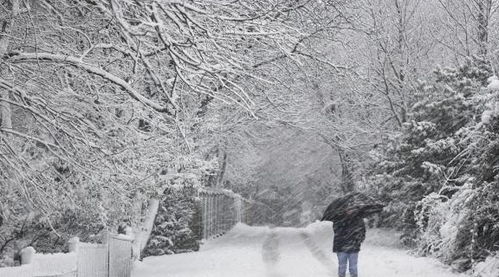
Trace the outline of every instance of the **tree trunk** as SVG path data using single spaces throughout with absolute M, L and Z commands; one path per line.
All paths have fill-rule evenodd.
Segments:
M 218 151 L 219 155 L 219 169 L 217 181 L 217 187 L 223 187 L 224 179 L 227 166 L 227 154 L 225 151 L 221 150 Z
M 134 259 L 138 259 L 141 253 L 147 245 L 147 243 L 151 234 L 158 211 L 160 203 L 159 199 L 150 199 L 148 202 L 148 206 L 146 211 L 145 218 L 141 225 L 140 225 L 138 230 L 135 231 L 135 239 L 133 245 L 133 254 L 135 255 Z
M 398 33 L 397 44 L 398 56 L 399 65 L 398 72 L 394 72 L 399 80 L 399 86 L 402 91 L 404 89 L 405 71 L 404 64 L 407 62 L 405 58 L 405 48 L 404 44 L 405 36 L 405 24 L 404 13 L 400 4 L 407 5 L 407 3 L 399 3 L 399 0 L 395 0 L 395 6 L 397 11 L 398 21 L 397 31 Z
M 10 42 L 10 35 L 14 21 L 17 16 L 19 12 L 19 0 L 11 0 L 6 2 L 10 4 L 11 16 L 0 22 L 0 59 L 4 56 L 8 49 Z M 4 100 L 9 100 L 10 96 L 10 92 L 5 89 L 0 90 L 0 108 L 1 122 L 0 129 L 12 129 L 12 119 L 10 103 Z M 0 77 L 5 75 L 2 69 L 0 67 Z M 9 5 L 6 6 L 9 7 Z
M 338 153 L 340 160 L 342 168 L 341 179 L 341 185 L 340 183 L 341 188 L 344 193 L 347 193 L 355 191 L 355 183 L 354 183 L 352 170 L 353 164 L 351 159 L 348 153 L 347 153 L 342 149 L 338 149 Z
M 488 49 L 487 51 L 489 34 L 488 30 L 491 10 L 492 6 L 492 0 L 477 0 L 478 10 L 477 23 L 478 35 L 477 33 L 479 47 L 478 52 L 480 56 L 484 57 L 487 55 Z

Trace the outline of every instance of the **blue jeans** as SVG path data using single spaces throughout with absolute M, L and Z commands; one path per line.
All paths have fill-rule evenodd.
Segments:
M 338 276 L 340 277 L 344 277 L 346 276 L 347 264 L 349 269 L 350 275 L 352 277 L 357 277 L 358 275 L 357 265 L 358 261 L 358 252 L 350 253 L 343 252 L 339 252 L 338 254 L 337 252 L 338 260 Z

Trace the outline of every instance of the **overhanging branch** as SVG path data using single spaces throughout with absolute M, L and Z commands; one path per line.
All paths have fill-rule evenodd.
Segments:
M 173 115 L 174 111 L 170 107 L 161 105 L 143 96 L 127 82 L 119 77 L 112 74 L 111 73 L 93 65 L 85 63 L 76 57 L 58 54 L 42 53 L 12 53 L 8 55 L 8 61 L 16 63 L 29 62 L 36 62 L 43 61 L 66 64 L 82 69 L 90 73 L 101 77 L 121 87 L 130 97 L 159 112 Z

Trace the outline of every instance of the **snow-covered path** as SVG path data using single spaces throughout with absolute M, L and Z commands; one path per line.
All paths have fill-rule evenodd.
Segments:
M 218 239 L 207 242 L 199 252 L 147 258 L 142 262 L 136 264 L 132 277 L 306 277 L 327 277 L 336 276 L 337 261 L 330 250 L 332 245 L 332 226 L 327 223 L 315 223 L 305 228 L 283 228 L 253 227 L 238 225 L 226 235 Z M 390 233 L 379 230 L 368 231 L 368 237 L 360 253 L 359 264 L 359 275 L 369 277 L 446 277 L 465 276 L 453 273 L 437 261 L 429 258 L 420 258 L 409 255 L 404 250 L 395 248 L 395 239 L 391 237 Z

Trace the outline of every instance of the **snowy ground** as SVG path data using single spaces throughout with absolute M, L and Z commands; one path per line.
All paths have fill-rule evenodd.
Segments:
M 203 245 L 200 252 L 147 258 L 142 262 L 137 263 L 132 276 L 137 277 L 287 277 L 326 277 L 336 276 L 336 259 L 331 252 L 332 226 L 327 223 L 315 223 L 305 228 L 285 228 L 251 227 L 243 225 L 238 225 L 226 235 L 218 239 L 210 241 Z M 368 232 L 368 237 L 360 253 L 359 264 L 359 275 L 369 277 L 441 277 L 464 276 L 452 272 L 437 261 L 429 258 L 420 258 L 409 255 L 403 250 L 397 248 L 396 239 L 389 232 L 378 230 Z

